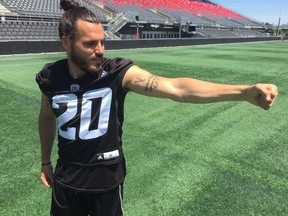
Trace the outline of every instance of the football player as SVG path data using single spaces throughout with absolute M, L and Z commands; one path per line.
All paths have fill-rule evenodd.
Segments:
M 65 11 L 59 22 L 59 31 L 61 42 L 67 54 L 67 58 L 53 63 L 46 64 L 36 77 L 37 82 L 42 93 L 41 106 L 39 117 L 39 131 L 41 146 L 41 154 L 42 162 L 40 178 L 45 186 L 53 188 L 52 195 L 51 215 L 85 215 L 118 216 L 123 214 L 122 203 L 123 187 L 126 171 L 121 138 L 125 95 L 130 91 L 149 96 L 170 99 L 180 102 L 191 103 L 206 103 L 224 101 L 247 101 L 266 110 L 272 106 L 277 96 L 277 87 L 272 84 L 236 85 L 228 85 L 212 83 L 191 78 L 168 78 L 155 75 L 133 64 L 132 60 L 120 58 L 108 59 L 104 57 L 105 43 L 103 27 L 95 15 L 84 7 L 80 7 L 74 0 L 61 0 L 60 5 Z M 59 156 L 55 170 L 51 164 L 51 153 L 56 131 L 58 136 L 58 152 Z

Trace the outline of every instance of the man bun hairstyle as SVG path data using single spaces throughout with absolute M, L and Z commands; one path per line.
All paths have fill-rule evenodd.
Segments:
M 64 11 L 68 11 L 68 10 L 73 8 L 74 7 L 79 7 L 79 3 L 78 3 L 73 0 L 66 0 L 62 1 L 62 0 L 60 2 L 60 8 L 64 10 Z
M 100 22 L 96 15 L 91 11 L 88 9 L 84 7 L 80 6 L 80 4 L 74 0 L 60 0 L 60 8 L 64 10 L 65 11 L 59 21 L 59 27 L 58 27 L 60 39 L 63 37 L 61 36 L 66 36 L 73 40 L 75 36 L 76 30 L 76 24 L 77 20 L 81 20 L 93 23 L 99 24 Z

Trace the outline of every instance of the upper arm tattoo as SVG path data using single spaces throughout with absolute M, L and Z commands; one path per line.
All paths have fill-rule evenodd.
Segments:
M 158 76 L 154 75 L 153 75 L 149 77 L 148 78 L 146 85 L 145 91 L 150 92 L 154 91 L 152 90 L 157 90 L 159 84 L 159 80 Z
M 145 79 L 139 78 L 140 77 L 136 78 L 135 84 L 136 83 L 140 83 L 143 82 L 141 83 L 145 82 Z
M 155 75 L 152 75 L 147 78 L 148 79 L 137 77 L 135 81 L 135 84 L 139 84 L 139 85 L 143 84 L 143 87 L 145 84 L 145 91 L 148 92 L 152 92 L 153 90 L 157 90 L 158 88 L 159 83 L 160 81 L 159 77 Z

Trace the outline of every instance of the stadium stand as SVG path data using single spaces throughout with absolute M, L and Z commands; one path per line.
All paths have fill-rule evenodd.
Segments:
M 201 33 L 205 35 L 210 38 L 232 38 L 237 37 L 239 36 L 232 31 L 234 30 L 226 29 L 200 29 L 202 30 L 197 30 Z
M 129 17 L 132 17 L 133 20 L 133 16 L 136 17 L 136 16 L 141 17 L 142 20 L 147 22 L 158 23 L 165 23 L 166 19 L 163 18 L 159 16 L 148 10 L 142 9 L 142 8 L 135 4 L 130 4 L 125 2 L 123 3 L 119 3 L 115 1 L 111 2 L 111 1 L 109 2 L 105 5 L 117 13 L 131 14 Z
M 36 0 L 1 0 L 1 4 L 11 11 L 22 15 L 39 15 L 37 14 L 43 15 L 47 14 L 56 16 L 61 14 L 61 12 L 59 9 L 59 0 L 54 1 Z
M 168 38 L 182 38 L 205 37 L 210 38 L 217 37 L 263 37 L 267 35 L 259 32 L 260 28 L 263 33 L 263 27 L 261 23 L 256 22 L 243 15 L 241 15 L 222 6 L 207 0 L 129 0 L 76 0 L 82 5 L 88 8 L 97 14 L 104 27 L 107 39 L 134 39 L 143 38 L 147 39 Z M 21 40 L 59 40 L 57 28 L 59 16 L 64 12 L 59 9 L 59 0 L 0 0 L 0 40 L 16 41 Z

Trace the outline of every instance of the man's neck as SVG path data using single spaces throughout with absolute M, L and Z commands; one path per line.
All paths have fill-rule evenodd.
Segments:
M 69 72 L 70 76 L 74 79 L 77 79 L 83 77 L 86 73 L 86 72 L 78 68 L 72 61 L 68 59 L 68 64 Z

